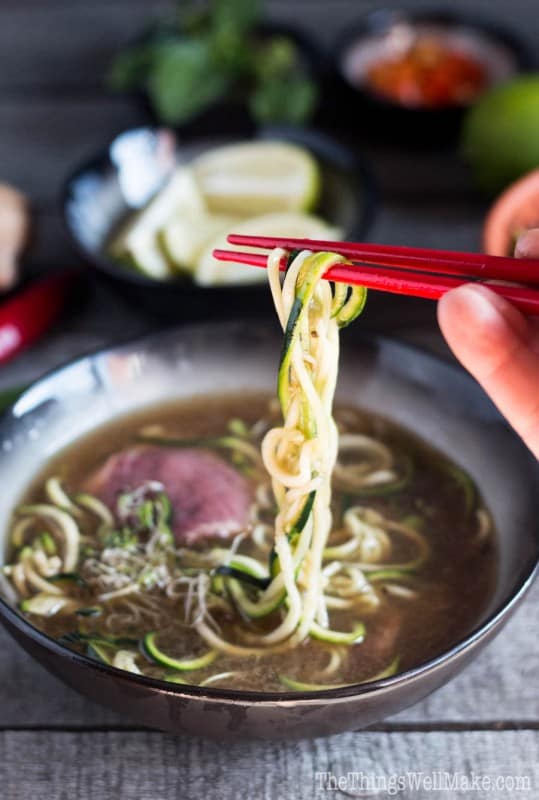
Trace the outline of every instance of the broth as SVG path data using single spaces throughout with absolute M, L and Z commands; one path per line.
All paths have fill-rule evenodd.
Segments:
M 354 572 L 354 564 L 369 555 L 364 535 L 362 557 L 347 561 L 331 590 L 337 607 L 330 609 L 331 629 L 351 632 L 360 620 L 365 626 L 356 643 L 310 638 L 295 648 L 261 655 L 222 654 L 205 664 L 208 645 L 193 626 L 193 604 L 201 574 L 212 584 L 209 592 L 211 625 L 230 641 L 249 647 L 249 631 L 269 631 L 281 612 L 278 607 L 263 619 L 248 619 L 230 593 L 238 581 L 216 572 L 215 564 L 205 561 L 210 555 L 230 549 L 233 540 L 240 556 L 269 563 L 273 502 L 266 488 L 255 493 L 254 483 L 266 484 L 258 469 L 255 480 L 249 456 L 210 443 L 216 438 L 233 435 L 258 449 L 264 432 L 279 419 L 277 407 L 267 394 L 204 396 L 148 409 L 117 420 L 70 445 L 50 462 L 32 483 L 22 502 L 24 506 L 45 503 L 44 485 L 51 476 L 58 476 L 69 498 L 75 497 L 110 456 L 137 445 L 141 431 L 153 441 L 143 446 L 156 448 L 155 439 L 170 437 L 188 440 L 190 450 L 199 448 L 238 472 L 259 501 L 256 520 L 266 532 L 256 542 L 251 539 L 252 520 L 242 541 L 209 535 L 196 542 L 170 543 L 160 562 L 164 570 L 137 571 L 137 590 L 104 600 L 106 582 L 93 589 L 94 571 L 101 570 L 104 550 L 108 549 L 106 566 L 118 572 L 145 556 L 141 546 L 145 534 L 139 531 L 137 542 L 124 541 L 115 530 L 116 539 L 104 539 L 94 516 L 85 513 L 75 516 L 84 538 L 73 576 L 51 576 L 51 584 L 63 587 L 74 603 L 51 615 L 36 614 L 22 606 L 31 623 L 55 638 L 61 638 L 74 649 L 111 662 L 118 651 L 128 651 L 125 668 L 165 680 L 241 690 L 277 691 L 358 683 L 412 668 L 438 655 L 464 637 L 478 621 L 493 592 L 498 564 L 494 528 L 483 502 L 467 475 L 441 454 L 395 424 L 352 407 L 337 404 L 334 415 L 341 433 L 365 435 L 390 448 L 401 480 L 357 492 L 334 485 L 332 503 L 333 529 L 328 546 L 342 550 L 347 541 L 343 525 L 346 512 L 359 506 L 358 520 L 365 518 L 373 531 L 384 528 L 375 544 L 390 542 L 390 552 Z M 24 541 L 11 546 L 8 563 L 15 561 L 24 548 L 45 546 L 43 516 L 23 532 Z M 192 669 L 176 669 L 160 657 L 164 652 L 171 662 L 202 658 L 203 663 Z M 156 633 L 158 659 L 141 642 L 150 632 Z M 242 591 L 247 601 L 259 596 L 257 587 L 244 583 Z M 414 567 L 419 542 L 427 543 L 428 556 Z M 356 581 L 367 578 L 367 585 L 354 594 L 350 589 L 352 572 Z M 342 562 L 328 556 L 325 566 Z M 380 520 L 394 521 L 393 529 Z

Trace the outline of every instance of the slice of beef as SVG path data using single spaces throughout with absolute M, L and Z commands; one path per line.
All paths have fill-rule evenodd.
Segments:
M 97 496 L 115 513 L 118 496 L 127 491 L 131 491 L 150 481 L 157 481 L 163 485 L 173 507 L 173 530 L 177 543 L 183 545 L 194 545 L 210 537 L 229 539 L 247 526 L 252 498 L 252 490 L 248 481 L 230 465 L 212 452 L 198 449 L 175 449 L 153 446 L 141 446 L 127 449 L 109 457 L 104 464 L 89 477 L 85 484 L 85 490 Z

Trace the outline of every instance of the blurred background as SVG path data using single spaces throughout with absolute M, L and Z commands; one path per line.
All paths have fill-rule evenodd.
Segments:
M 391 6 L 369 0 L 267 0 L 256 14 L 249 12 L 250 3 L 221 2 L 205 13 L 204 5 L 142 0 L 4 0 L 0 5 L 0 180 L 23 194 L 0 193 L 0 252 L 7 275 L 0 308 L 0 390 L 16 388 L 75 355 L 168 324 L 213 317 L 229 308 L 232 314 L 249 313 L 261 299 L 242 288 L 237 303 L 214 287 L 193 287 L 193 276 L 174 275 L 164 292 L 174 298 L 171 308 L 145 277 L 128 275 L 129 265 L 113 265 L 102 241 L 85 236 L 95 219 L 129 210 L 102 192 L 101 181 L 111 178 L 110 146 L 129 129 L 167 125 L 180 152 L 220 137 L 241 141 L 266 134 L 268 126 L 286 125 L 286 137 L 311 152 L 322 166 L 322 200 L 317 212 L 330 224 L 341 224 L 334 216 L 345 215 L 343 236 L 353 231 L 375 242 L 469 250 L 510 251 L 512 238 L 522 227 L 539 221 L 538 189 L 531 191 L 521 218 L 498 217 L 494 228 L 504 234 L 487 243 L 484 222 L 495 198 L 517 178 L 539 166 L 539 95 L 535 75 L 539 38 L 539 16 L 533 0 L 454 0 L 442 7 L 433 2 L 404 2 Z M 426 302 L 377 298 L 362 319 L 365 326 L 418 338 L 435 334 L 434 305 Z M 431 92 L 435 75 L 420 89 L 421 70 L 439 60 L 441 76 L 452 75 L 453 84 Z M 209 30 L 219 30 L 219 56 L 200 48 L 177 49 L 178 42 L 206 42 Z M 36 278 L 81 268 L 80 272 L 35 294 Z M 396 73 L 372 70 L 388 61 L 401 61 Z M 352 176 L 352 185 L 335 183 L 332 169 Z M 467 63 L 449 64 L 447 57 L 463 48 Z M 399 95 L 399 80 L 406 78 L 411 93 Z M 336 211 L 346 192 L 348 208 Z M 314 137 L 303 135 L 308 124 Z

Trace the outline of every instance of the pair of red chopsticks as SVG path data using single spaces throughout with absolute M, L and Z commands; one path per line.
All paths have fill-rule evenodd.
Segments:
M 364 286 L 370 289 L 428 299 L 439 299 L 446 291 L 468 282 L 512 281 L 526 286 L 512 286 L 489 283 L 489 288 L 509 301 L 527 315 L 539 315 L 539 259 L 525 259 L 429 249 L 280 237 L 250 236 L 232 234 L 227 237 L 230 244 L 264 249 L 283 248 L 287 250 L 309 250 L 315 252 L 335 252 L 351 260 L 333 267 L 323 276 L 328 280 Z M 267 267 L 267 255 L 248 252 L 236 252 L 228 250 L 214 250 L 213 256 L 218 260 L 236 262 L 262 267 Z M 280 269 L 286 269 L 284 259 Z

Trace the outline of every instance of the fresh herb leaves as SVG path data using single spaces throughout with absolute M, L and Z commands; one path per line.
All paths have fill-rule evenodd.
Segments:
M 204 39 L 186 38 L 160 45 L 156 49 L 154 62 L 148 78 L 147 87 L 158 115 L 164 121 L 179 124 L 188 121 L 200 111 L 221 98 L 228 91 L 230 79 L 218 70 L 208 41 Z
M 130 48 L 117 56 L 109 73 L 109 85 L 116 90 L 145 89 L 159 118 L 165 123 L 176 125 L 188 122 L 217 102 L 238 99 L 244 101 L 254 118 L 260 122 L 304 122 L 312 115 L 316 101 L 316 86 L 307 74 L 294 42 L 285 36 L 260 35 L 257 28 L 261 18 L 261 7 L 255 0 L 215 0 L 202 11 L 199 4 L 182 5 L 173 22 L 154 28 L 141 44 Z

